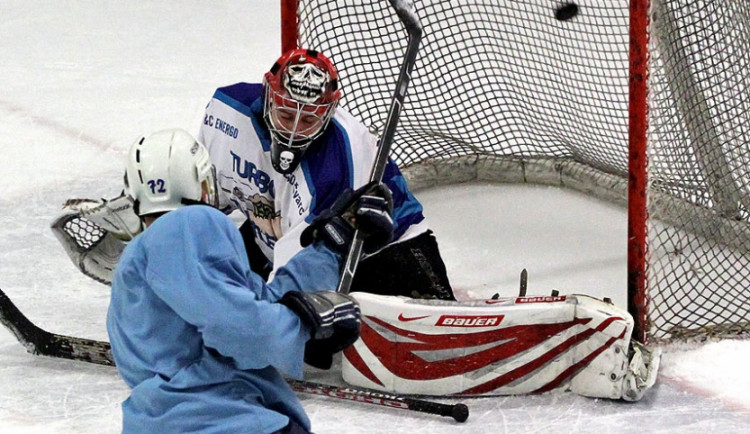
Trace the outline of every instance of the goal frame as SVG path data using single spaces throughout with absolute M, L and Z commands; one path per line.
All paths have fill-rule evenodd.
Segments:
M 647 154 L 646 150 L 648 126 L 648 112 L 647 108 L 648 88 L 647 82 L 648 72 L 648 35 L 650 0 L 630 0 L 630 32 L 629 111 L 629 170 L 631 174 L 628 180 L 627 191 L 628 208 L 627 277 L 627 289 L 628 311 L 634 318 L 633 338 L 645 344 L 648 340 L 648 302 L 646 283 L 647 220 L 648 216 L 647 201 Z M 281 34 L 281 53 L 297 48 L 299 37 L 298 0 L 280 0 Z M 609 183 L 619 183 L 614 178 Z
M 624 280 L 628 311 L 635 320 L 634 338 L 643 343 L 750 335 L 750 220 L 750 107 L 746 95 L 750 78 L 750 59 L 743 55 L 750 49 L 749 0 L 715 3 L 705 0 L 696 5 L 686 0 L 620 0 L 616 2 L 584 4 L 580 14 L 555 21 L 554 7 L 566 2 L 525 1 L 452 3 L 445 0 L 418 0 L 414 6 L 425 29 L 424 50 L 433 54 L 415 67 L 413 90 L 400 121 L 391 155 L 399 164 L 412 190 L 464 182 L 521 183 L 562 187 L 619 205 L 627 209 L 627 276 Z M 281 0 L 281 51 L 303 44 L 338 59 L 341 78 L 352 79 L 341 104 L 364 122 L 374 134 L 382 135 L 385 90 L 394 82 L 399 33 L 392 33 L 387 1 Z M 447 70 L 431 59 L 441 59 L 454 68 Z M 488 122 L 477 124 L 470 116 L 482 116 Z M 490 121 L 505 127 L 489 132 Z
M 633 338 L 645 344 L 648 340 L 648 301 L 646 285 L 646 273 L 647 225 L 648 213 L 647 202 L 648 180 L 647 136 L 648 132 L 648 49 L 649 39 L 648 35 L 650 0 L 630 0 L 629 95 L 629 152 L 628 165 L 630 175 L 628 179 L 628 256 L 627 273 L 628 277 L 627 288 L 628 311 L 634 318 Z

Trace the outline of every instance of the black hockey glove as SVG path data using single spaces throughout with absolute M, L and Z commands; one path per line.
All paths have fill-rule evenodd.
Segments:
M 323 291 L 308 293 L 291 291 L 284 294 L 280 302 L 296 313 L 311 330 L 311 339 L 306 343 L 304 361 L 310 365 L 320 369 L 329 369 L 332 364 L 332 355 L 348 347 L 358 339 L 360 326 L 360 310 L 357 301 L 347 294 L 330 291 Z
M 255 237 L 252 220 L 248 219 L 238 228 L 242 236 L 249 262 L 250 267 L 252 271 L 260 275 L 264 280 L 268 280 L 272 267 L 270 263 L 256 242 Z
M 352 241 L 355 228 L 360 230 L 364 236 L 363 249 L 364 253 L 372 253 L 383 247 L 393 239 L 393 221 L 391 215 L 393 208 L 393 202 L 391 192 L 385 184 L 373 181 L 354 191 L 347 188 L 330 208 L 322 212 L 303 232 L 300 239 L 301 245 L 304 247 L 319 239 L 323 240 L 329 247 L 341 253 L 346 253 Z

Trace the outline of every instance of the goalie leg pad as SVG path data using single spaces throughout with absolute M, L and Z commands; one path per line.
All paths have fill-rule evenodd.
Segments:
M 342 364 L 343 379 L 350 384 L 394 393 L 432 395 L 502 395 L 540 393 L 556 389 L 569 390 L 585 396 L 621 399 L 630 390 L 625 384 L 631 384 L 629 347 L 633 324 L 632 317 L 625 311 L 603 301 L 581 295 L 513 298 L 464 302 L 436 300 L 419 300 L 352 292 L 360 304 L 362 312 L 361 338 L 345 352 Z M 641 382 L 640 395 L 651 386 Z

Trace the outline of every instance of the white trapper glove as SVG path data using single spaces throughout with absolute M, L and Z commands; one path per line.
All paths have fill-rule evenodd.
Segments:
M 62 211 L 51 224 L 51 229 L 76 267 L 86 275 L 101 283 L 110 284 L 116 264 L 127 242 L 143 230 L 142 223 L 134 211 L 131 199 L 124 194 L 109 200 L 69 199 L 63 204 Z

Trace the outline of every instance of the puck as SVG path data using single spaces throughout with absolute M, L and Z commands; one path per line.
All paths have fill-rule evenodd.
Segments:
M 555 18 L 560 21 L 567 21 L 573 18 L 578 15 L 579 9 L 578 5 L 572 2 L 568 2 L 561 5 L 555 10 Z
M 469 413 L 469 408 L 464 404 L 460 403 L 454 405 L 451 412 L 451 416 L 458 422 L 464 422 L 468 419 Z

